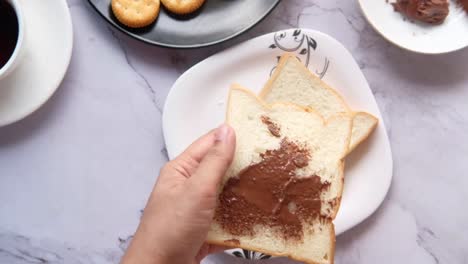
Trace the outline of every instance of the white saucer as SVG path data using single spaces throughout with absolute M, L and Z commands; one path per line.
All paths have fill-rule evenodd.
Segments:
M 32 113 L 45 103 L 59 86 L 66 72 L 71 58 L 73 42 L 73 31 L 71 17 L 65 0 L 43 1 L 20 0 L 24 18 L 25 27 L 24 52 L 17 68 L 0 82 L 0 126 L 8 125 L 21 119 Z
M 401 14 L 393 10 L 393 6 L 384 0 L 359 0 L 361 8 L 365 16 L 376 31 L 389 41 L 402 48 L 419 53 L 432 54 L 437 54 L 446 53 L 458 50 L 468 46 L 468 15 L 457 5 L 455 0 L 450 0 L 450 12 L 445 22 L 440 25 L 434 26 L 416 22 L 412 22 L 406 19 L 404 20 Z M 396 2 L 396 0 L 390 0 L 389 2 Z
M 320 32 L 305 29 L 299 30 L 292 29 L 266 35 L 250 40 L 212 56 L 194 66 L 182 75 L 173 86 L 166 100 L 163 117 L 163 130 L 169 157 L 174 158 L 199 136 L 216 127 L 224 121 L 227 95 L 230 85 L 235 82 L 258 92 L 268 79 L 271 71 L 277 65 L 277 58 L 287 50 L 293 52 L 314 72 L 323 77 L 325 81 L 340 91 L 353 109 L 367 111 L 380 118 L 379 126 L 370 138 L 347 158 L 344 195 L 339 213 L 335 221 L 336 233 L 340 234 L 358 224 L 374 212 L 382 202 L 390 186 L 393 168 L 391 150 L 384 123 L 375 99 L 361 70 L 349 52 L 336 40 Z

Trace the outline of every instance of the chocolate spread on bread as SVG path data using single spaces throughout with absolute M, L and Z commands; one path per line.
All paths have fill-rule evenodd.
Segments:
M 259 163 L 253 164 L 242 170 L 237 177 L 230 178 L 226 183 L 219 197 L 219 204 L 214 218 L 221 224 L 222 228 L 233 235 L 255 235 L 255 226 L 260 225 L 274 228 L 279 231 L 285 239 L 303 239 L 303 222 L 310 223 L 316 219 L 328 219 L 321 215 L 321 193 L 329 187 L 330 183 L 321 181 L 320 177 L 316 175 L 311 175 L 307 177 L 300 177 L 296 176 L 296 170 L 307 166 L 312 156 L 307 150 L 284 137 L 278 149 L 268 150 L 260 155 L 262 159 Z M 277 131 L 273 130 L 272 134 Z
M 449 13 L 449 4 L 447 0 L 397 0 L 397 2 L 393 4 L 395 10 L 403 14 L 409 18 L 415 20 L 431 24 L 440 24 L 444 22 Z
M 271 121 L 271 119 L 267 116 L 261 116 L 261 119 L 264 124 L 268 126 L 267 127 L 271 134 L 276 137 L 280 137 L 280 129 L 278 125 Z

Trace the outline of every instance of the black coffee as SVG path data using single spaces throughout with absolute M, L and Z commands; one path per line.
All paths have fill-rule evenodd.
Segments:
M 19 28 L 18 21 L 15 10 L 6 0 L 0 0 L 0 69 L 7 63 L 14 51 L 17 43 L 18 39 Z

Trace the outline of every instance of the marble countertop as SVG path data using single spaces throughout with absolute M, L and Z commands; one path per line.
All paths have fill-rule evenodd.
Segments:
M 333 36 L 345 45 L 355 57 L 368 80 L 385 119 L 392 146 L 394 162 L 394 180 L 386 200 L 377 212 L 361 224 L 337 238 L 336 263 L 384 264 L 389 263 L 468 263 L 468 213 L 466 205 L 468 198 L 468 102 L 468 49 L 445 55 L 427 56 L 407 52 L 388 43 L 373 30 L 362 16 L 357 1 L 341 0 L 283 0 L 274 12 L 247 34 L 218 46 L 193 50 L 172 50 L 149 46 L 129 38 L 112 28 L 95 13 L 85 0 L 68 0 L 73 20 L 75 41 L 72 62 L 62 85 L 46 105 L 23 121 L 0 129 L 0 263 L 117 263 L 138 223 L 142 208 L 162 166 L 167 160 L 161 128 L 161 112 L 168 90 L 180 74 L 199 61 L 225 48 L 255 36 L 285 28 L 302 27 L 320 30 Z M 222 254 L 207 257 L 204 263 L 244 263 L 244 261 Z M 265 263 L 295 263 L 281 257 Z

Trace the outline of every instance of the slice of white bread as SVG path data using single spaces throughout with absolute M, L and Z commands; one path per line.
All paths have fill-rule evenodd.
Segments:
M 353 122 L 352 135 L 350 141 L 350 145 L 348 151 L 348 153 L 352 152 L 353 150 L 373 132 L 377 126 L 379 120 L 374 116 L 366 112 L 355 112 Z
M 289 102 L 314 109 L 320 114 L 326 118 L 341 112 L 350 112 L 352 111 L 347 105 L 340 94 L 312 73 L 291 53 L 285 53 L 281 58 L 275 71 L 260 93 L 259 97 L 267 103 L 282 102 Z M 354 121 L 353 131 L 348 152 L 349 153 L 360 143 L 370 135 L 377 125 L 378 119 L 370 114 L 363 112 L 358 112 Z
M 343 158 L 347 152 L 351 135 L 353 116 L 347 113 L 341 113 L 330 117 L 326 120 L 320 115 L 314 111 L 292 104 L 279 103 L 268 106 L 251 92 L 238 86 L 234 86 L 230 92 L 226 118 L 229 125 L 233 127 L 236 133 L 236 147 L 234 159 L 224 178 L 221 197 L 226 190 L 226 186 L 232 178 L 238 177 L 247 168 L 262 161 L 262 153 L 280 148 L 281 142 L 286 139 L 294 142 L 309 152 L 310 156 L 307 166 L 295 170 L 295 175 L 301 179 L 319 176 L 321 182 L 328 182 L 330 186 L 319 193 L 320 201 L 320 217 L 310 218 L 306 221 L 302 220 L 302 239 L 293 239 L 284 237 L 278 228 L 267 225 L 254 224 L 254 234 L 234 234 L 225 228 L 222 221 L 216 215 L 207 238 L 208 243 L 242 248 L 279 256 L 287 256 L 297 260 L 309 263 L 333 263 L 335 240 L 334 227 L 332 221 L 335 217 L 338 210 L 342 194 L 344 177 L 343 172 L 344 167 Z M 280 132 L 278 137 L 274 135 L 266 124 L 262 121 L 265 116 L 278 127 Z M 224 219 L 230 219 L 230 214 L 234 215 L 235 203 L 222 210 Z M 221 211 L 219 204 L 217 214 Z

